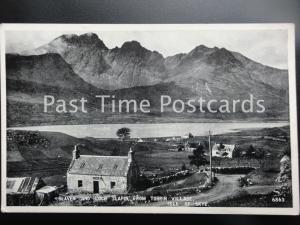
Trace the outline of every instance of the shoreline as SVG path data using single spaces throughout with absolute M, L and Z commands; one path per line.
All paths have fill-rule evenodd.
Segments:
M 205 123 L 203 127 L 200 123 L 176 123 L 164 124 L 166 123 L 158 124 L 103 124 L 99 124 L 77 125 L 60 125 L 42 126 L 20 127 L 7 128 L 7 131 L 21 131 L 61 133 L 78 138 L 112 139 L 117 139 L 115 132 L 119 129 L 125 126 L 131 130 L 131 139 L 137 139 L 141 138 L 145 139 L 181 137 L 189 133 L 199 137 L 206 136 L 207 130 L 212 130 L 214 135 L 220 135 L 255 130 L 259 130 L 271 128 L 281 128 L 290 126 L 289 122 L 263 123 L 238 123 L 234 126 L 230 124 L 233 124 L 228 122 L 226 123 Z M 252 124 L 249 126 L 242 126 L 245 124 Z
M 125 124 L 132 125 L 136 124 L 140 125 L 159 124 L 188 124 L 215 123 L 221 124 L 221 123 L 225 124 L 236 123 L 243 123 L 247 124 L 256 123 L 288 123 L 289 126 L 290 121 L 288 120 L 271 120 L 263 121 L 257 120 L 259 121 L 249 120 L 248 121 L 242 120 L 225 120 L 227 121 L 221 120 L 206 120 L 204 121 L 200 121 L 192 122 L 186 121 L 182 122 L 178 121 L 174 122 L 159 122 L 155 123 L 147 122 L 140 123 L 142 122 L 130 123 L 92 123 L 72 124 L 46 124 L 36 125 L 16 126 L 6 127 L 7 131 L 9 129 L 31 128 L 36 127 L 43 127 L 52 126 L 50 127 L 58 126 L 86 126 L 91 125 L 89 126 L 102 125 L 127 125 Z

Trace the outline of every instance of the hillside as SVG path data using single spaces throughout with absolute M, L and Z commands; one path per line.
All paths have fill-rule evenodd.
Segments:
M 102 89 L 113 89 L 128 88 L 136 86 L 140 86 L 151 85 L 172 80 L 176 81 L 176 84 L 190 87 L 191 84 L 206 82 L 218 81 L 216 74 L 235 73 L 239 78 L 250 79 L 278 89 L 286 89 L 288 76 L 287 71 L 265 66 L 250 59 L 237 52 L 232 52 L 224 48 L 209 48 L 203 45 L 197 46 L 188 53 L 183 53 L 165 58 L 158 52 L 149 50 L 144 47 L 137 41 L 130 41 L 126 42 L 119 48 L 108 49 L 103 42 L 96 34 L 90 33 L 80 35 L 62 35 L 49 43 L 38 48 L 23 52 L 24 55 L 39 55 L 47 53 L 58 53 L 70 64 L 75 72 L 86 81 Z
M 127 41 L 119 48 L 109 49 L 97 35 L 92 33 L 80 35 L 62 35 L 49 43 L 38 48 L 26 51 L 19 55 L 6 54 L 7 71 L 8 126 L 60 124 L 119 123 L 152 122 L 182 122 L 212 120 L 288 120 L 289 116 L 288 97 L 288 71 L 269 67 L 256 62 L 239 53 L 216 47 L 212 48 L 200 45 L 187 53 L 182 53 L 165 58 L 158 52 L 148 50 L 136 41 Z M 180 99 L 186 102 L 201 97 L 208 101 L 214 99 L 218 101 L 224 99 L 230 102 L 234 99 L 248 99 L 251 93 L 255 99 L 264 99 L 265 112 L 260 114 L 256 113 L 244 113 L 238 109 L 236 113 L 201 113 L 197 112 L 192 114 L 184 113 L 179 114 L 167 109 L 165 114 L 160 113 L 160 95 L 168 95 L 173 99 Z M 148 99 L 152 105 L 151 113 L 145 114 L 138 112 L 134 114 L 100 113 L 96 108 L 102 103 L 93 96 L 97 95 L 113 95 L 118 99 L 134 99 L 139 102 L 143 99 Z M 43 95 L 51 95 L 61 99 L 68 100 L 84 97 L 88 99 L 89 113 L 59 114 L 55 112 L 43 113 Z M 214 109 L 218 108 L 221 104 L 216 102 Z
M 8 130 L 7 135 L 7 168 L 8 176 L 22 176 L 35 175 L 45 177 L 56 175 L 65 175 L 72 157 L 72 151 L 75 145 L 80 143 L 79 149 L 82 155 L 127 155 L 130 147 L 132 147 L 132 141 L 125 142 L 115 139 L 76 138 L 63 133 L 53 132 L 23 131 L 18 131 Z M 238 152 L 246 151 L 252 144 L 257 151 L 262 149 L 268 153 L 264 165 L 264 169 L 275 169 L 277 172 L 279 162 L 285 152 L 289 151 L 289 142 L 274 140 L 265 137 L 282 138 L 289 137 L 289 127 L 284 127 L 280 128 L 256 129 L 221 135 L 216 135 L 212 137 L 212 142 L 221 143 L 235 144 Z M 183 164 L 188 168 L 194 168 L 190 165 L 188 156 L 193 153 L 186 151 L 179 152 L 173 151 L 169 151 L 170 143 L 166 142 L 162 138 L 155 142 L 151 138 L 142 143 L 136 143 L 133 148 L 138 163 L 141 170 L 150 174 L 167 174 L 177 169 L 181 169 Z M 225 166 L 248 165 L 259 166 L 262 162 L 255 158 L 250 158 L 245 158 L 221 159 L 214 158 L 213 165 L 220 166 Z M 205 144 L 207 141 L 207 136 L 197 136 L 192 140 L 196 143 L 200 142 Z M 205 151 L 208 151 L 206 146 Z
M 53 53 L 46 53 L 46 54 L 35 56 L 26 56 L 6 54 L 6 61 L 7 79 L 16 81 L 33 82 L 38 84 L 56 87 L 64 89 L 69 89 L 88 90 L 95 88 L 91 85 L 88 84 L 74 72 L 72 68 L 59 54 Z
M 155 84 L 161 82 L 164 71 L 164 60 L 160 53 L 150 51 L 141 46 L 138 42 L 134 41 L 124 43 L 121 48 L 108 49 L 95 33 L 89 33 L 78 36 L 76 35 L 64 35 L 57 38 L 48 44 L 33 50 L 29 50 L 21 53 L 25 55 L 38 55 L 48 53 L 58 53 L 70 64 L 75 72 L 87 82 L 97 87 L 104 89 L 116 89 Z

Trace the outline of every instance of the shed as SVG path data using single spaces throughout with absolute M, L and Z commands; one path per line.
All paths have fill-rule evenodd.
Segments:
M 25 205 L 34 205 L 36 204 L 35 197 L 35 191 L 40 188 L 44 186 L 45 186 L 45 184 L 42 180 L 42 179 L 35 177 L 8 177 L 6 181 L 7 204 L 8 205 L 16 206 Z
M 56 197 L 57 197 L 59 193 L 58 192 L 58 188 L 55 186 L 45 186 L 37 190 L 36 191 L 36 195 L 37 199 L 40 203 L 40 205 L 43 205 L 48 203 Z

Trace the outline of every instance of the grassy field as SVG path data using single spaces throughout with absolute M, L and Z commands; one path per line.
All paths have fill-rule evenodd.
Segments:
M 197 169 L 190 165 L 188 157 L 193 152 L 177 152 L 168 150 L 170 145 L 162 137 L 155 142 L 151 139 L 147 139 L 142 143 L 134 143 L 134 141 L 123 141 L 116 139 L 98 139 L 90 138 L 80 139 L 65 134 L 52 132 L 18 131 L 8 131 L 7 168 L 7 176 L 39 176 L 45 178 L 51 184 L 55 183 L 65 184 L 64 179 L 72 157 L 72 151 L 75 144 L 81 143 L 85 146 L 80 148 L 81 154 L 96 155 L 127 155 L 130 146 L 134 146 L 135 156 L 140 168 L 145 174 L 156 175 L 164 175 L 180 170 L 184 166 L 188 169 Z M 248 149 L 251 144 L 256 149 L 263 149 L 270 154 L 262 160 L 253 158 L 237 157 L 231 159 L 223 159 L 213 158 L 213 166 L 240 166 L 245 165 L 249 166 L 262 167 L 264 171 L 273 171 L 277 172 L 279 169 L 279 161 L 282 155 L 289 147 L 289 142 L 274 140 L 265 137 L 285 138 L 289 140 L 289 126 L 282 128 L 276 128 L 244 131 L 240 132 L 223 135 L 217 135 L 212 137 L 212 142 L 218 143 L 235 144 L 238 151 L 244 151 Z M 207 155 L 208 151 L 206 145 L 207 141 L 207 137 L 194 137 L 191 141 L 204 143 Z

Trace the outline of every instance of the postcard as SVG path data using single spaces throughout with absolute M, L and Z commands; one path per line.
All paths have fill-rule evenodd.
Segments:
M 1 35 L 1 208 L 3 212 L 49 212 L 104 213 L 266 214 L 279 215 L 299 215 L 298 146 L 295 59 L 295 37 L 293 24 L 274 24 L 1 24 Z

